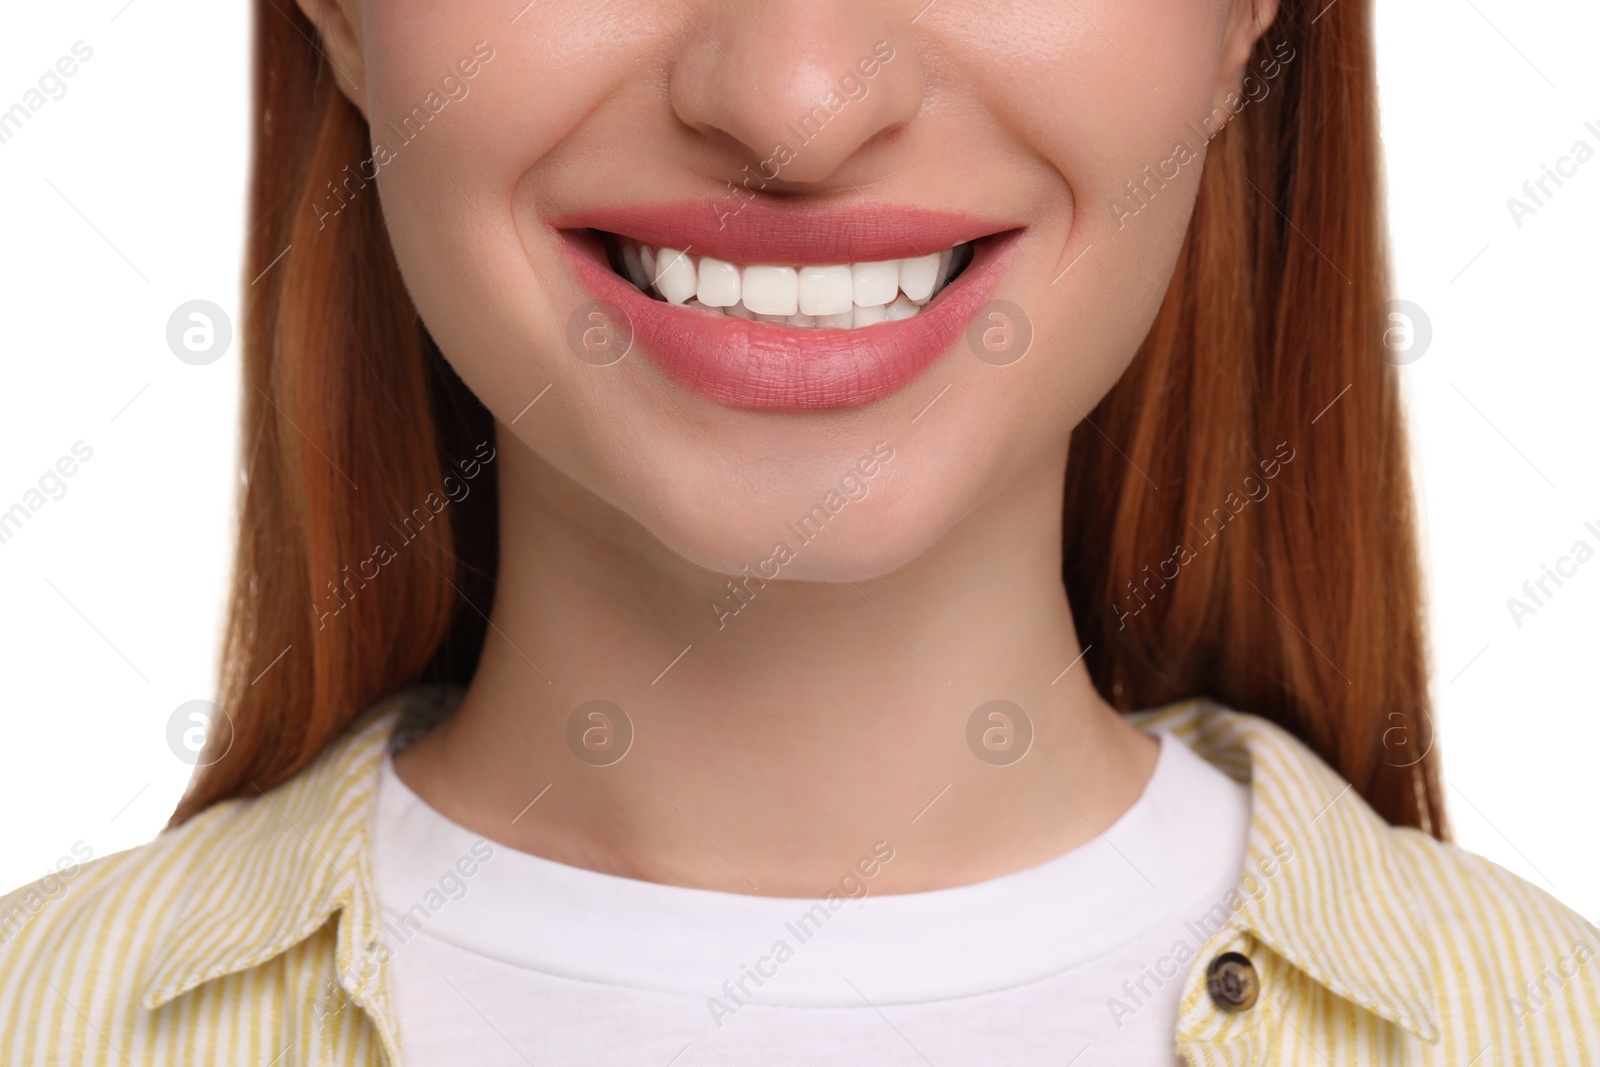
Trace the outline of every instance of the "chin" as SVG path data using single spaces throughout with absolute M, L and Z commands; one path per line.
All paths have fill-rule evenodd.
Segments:
M 741 578 L 753 576 L 766 581 L 861 582 L 885 576 L 924 555 L 953 522 L 940 519 L 928 495 L 907 492 L 902 483 L 885 482 L 854 498 L 825 489 L 797 487 L 783 494 L 780 501 L 757 506 L 724 497 L 712 510 L 690 506 L 678 510 L 677 522 L 651 524 L 650 533 L 679 557 L 717 575 Z

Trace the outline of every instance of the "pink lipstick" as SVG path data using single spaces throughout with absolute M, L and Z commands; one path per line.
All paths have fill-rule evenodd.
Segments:
M 757 410 L 817 410 L 867 404 L 903 389 L 956 344 L 975 314 L 990 299 L 1012 257 L 1021 231 L 1014 224 L 961 214 L 866 204 L 844 208 L 780 208 L 765 204 L 721 201 L 601 209 L 553 219 L 582 281 L 596 300 L 627 321 L 637 348 L 669 377 L 723 404 Z

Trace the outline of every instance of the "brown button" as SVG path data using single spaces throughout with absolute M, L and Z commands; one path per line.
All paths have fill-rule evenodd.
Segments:
M 1260 989 L 1257 973 L 1251 961 L 1245 956 L 1236 952 L 1227 952 L 1216 957 L 1209 965 L 1207 971 L 1207 991 L 1214 1003 L 1224 1011 L 1237 1012 L 1248 1010 L 1255 1004 Z

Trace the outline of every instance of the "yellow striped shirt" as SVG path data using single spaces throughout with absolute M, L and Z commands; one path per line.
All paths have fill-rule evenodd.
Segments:
M 1176 1050 L 1193 1065 L 1403 1064 L 1484 1067 L 1600 1064 L 1600 930 L 1538 889 L 1478 856 L 1383 822 L 1340 777 L 1293 737 L 1266 721 L 1196 699 L 1133 717 L 1145 730 L 1172 732 L 1218 768 L 1251 785 L 1251 827 L 1240 891 L 1198 921 L 1209 940 L 1189 959 L 1175 1037 Z M 382 755 L 393 734 L 427 698 L 413 690 L 379 704 L 293 779 L 255 797 L 224 802 L 139 848 L 82 864 L 0 897 L 0 1065 L 397 1065 L 403 1062 L 405 1020 L 396 1018 L 367 841 Z M 1256 981 L 1254 1002 L 1208 991 L 1207 972 L 1216 957 L 1232 951 L 1245 957 Z M 1141 990 L 1136 982 L 1108 993 L 1107 1005 L 1062 1005 L 1064 1011 L 1137 1010 Z

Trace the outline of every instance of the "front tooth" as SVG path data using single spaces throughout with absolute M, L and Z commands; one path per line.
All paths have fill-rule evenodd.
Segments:
M 657 259 L 655 284 L 658 291 L 667 301 L 680 305 L 695 295 L 697 287 L 697 273 L 693 262 L 686 252 L 674 249 L 662 248 Z
M 727 307 L 737 303 L 741 300 L 740 271 L 736 265 L 707 256 L 701 258 L 698 269 L 697 297 L 703 303 L 712 307 Z
M 655 274 L 655 256 L 653 250 L 648 246 L 641 246 L 639 250 L 639 257 L 646 281 L 640 286 L 647 289 L 654 284 Z
M 802 266 L 798 276 L 798 302 L 801 313 L 814 316 L 833 315 L 849 312 L 853 306 L 853 275 L 850 265 Z
M 788 325 L 807 328 L 816 326 L 816 320 L 814 316 L 802 313 L 797 313 L 787 317 L 786 321 Z
M 742 302 L 737 302 L 724 309 L 725 314 L 748 320 L 752 318 L 752 314 L 745 306 Z
M 920 309 L 907 295 L 902 294 L 886 307 L 887 319 L 891 321 L 897 321 L 909 318 L 917 314 Z
M 858 328 L 888 321 L 887 304 L 876 304 L 869 306 L 859 306 L 854 310 L 852 326 Z
M 939 253 L 929 255 L 903 259 L 899 261 L 899 287 L 911 301 L 925 301 L 931 294 L 934 286 L 939 265 Z
M 816 317 L 815 324 L 817 328 L 848 329 L 853 326 L 853 310 L 831 315 L 820 315 Z
M 782 315 L 776 315 L 761 313 L 752 313 L 753 320 L 758 322 L 786 324 L 788 321 L 788 316 Z
M 645 271 L 638 251 L 632 245 L 623 245 L 621 253 L 626 273 L 630 281 L 641 290 L 647 289 L 650 284 L 650 277 Z
M 899 290 L 900 264 L 898 260 L 857 263 L 851 265 L 854 304 L 861 307 L 877 305 L 886 305 L 894 299 Z
M 742 278 L 742 298 L 746 308 L 757 315 L 782 316 L 786 317 L 798 313 L 798 272 L 791 266 L 745 266 Z

